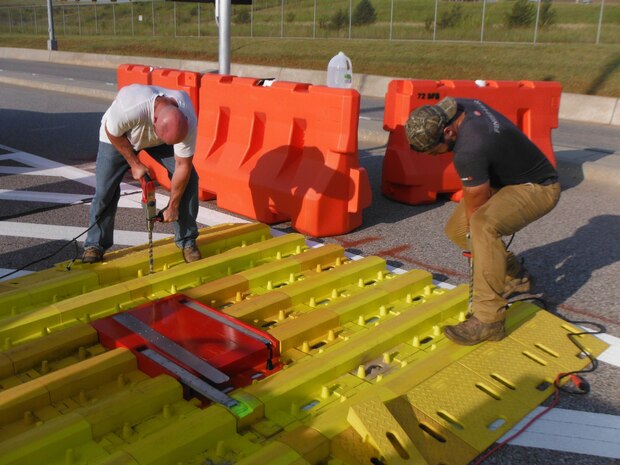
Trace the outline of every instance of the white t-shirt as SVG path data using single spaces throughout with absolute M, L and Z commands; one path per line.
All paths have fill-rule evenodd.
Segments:
M 118 137 L 126 135 L 131 144 L 136 151 L 146 148 L 162 145 L 163 141 L 155 134 L 154 125 L 154 105 L 156 97 L 161 96 L 174 98 L 183 114 L 187 117 L 189 128 L 187 136 L 182 142 L 174 145 L 174 154 L 182 158 L 193 156 L 195 149 L 197 129 L 197 118 L 191 100 L 186 92 L 168 89 L 162 87 L 133 84 L 124 87 L 120 90 L 112 104 L 103 116 L 100 129 L 100 142 L 111 143 L 105 131 L 106 126 L 110 134 Z

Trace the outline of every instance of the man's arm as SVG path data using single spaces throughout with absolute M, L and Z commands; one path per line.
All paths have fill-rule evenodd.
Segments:
M 180 157 L 175 155 L 175 169 L 171 181 L 170 198 L 168 206 L 163 213 L 164 218 L 164 222 L 175 222 L 178 218 L 179 205 L 189 181 L 193 166 L 193 157 Z
M 143 164 L 140 161 L 135 153 L 131 144 L 125 135 L 118 137 L 110 134 L 106 126 L 105 130 L 109 140 L 116 149 L 125 159 L 129 165 L 131 170 L 132 176 L 134 180 L 140 180 L 144 175 L 149 173 L 148 168 Z
M 486 183 L 472 187 L 463 187 L 464 198 L 466 213 L 468 228 L 469 226 L 471 217 L 482 205 L 488 201 L 492 194 L 490 183 L 487 181 Z

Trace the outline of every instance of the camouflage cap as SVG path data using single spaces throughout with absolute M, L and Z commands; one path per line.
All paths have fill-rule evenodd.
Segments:
M 446 97 L 434 105 L 425 105 L 417 108 L 412 111 L 405 125 L 405 130 L 407 138 L 412 149 L 419 152 L 426 152 L 438 145 L 442 137 L 443 130 L 448 123 L 453 119 L 457 112 L 457 103 L 455 99 L 450 97 Z

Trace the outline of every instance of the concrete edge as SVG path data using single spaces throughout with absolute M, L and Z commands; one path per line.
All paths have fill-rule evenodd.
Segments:
M 155 58 L 56 51 L 0 47 L 0 58 L 18 59 L 107 68 L 114 68 L 123 63 L 147 64 L 158 67 L 166 67 L 204 73 L 218 73 L 218 62 L 162 58 Z M 562 92 L 559 114 L 559 118 L 584 122 L 620 126 L 620 98 L 582 95 Z M 238 76 L 247 77 L 275 78 L 280 80 L 309 83 L 315 85 L 324 85 L 326 80 L 326 72 L 322 71 L 252 65 L 231 64 L 231 73 Z M 355 88 L 362 95 L 373 97 L 384 98 L 389 82 L 395 78 L 383 76 L 360 74 L 354 74 L 353 83 Z

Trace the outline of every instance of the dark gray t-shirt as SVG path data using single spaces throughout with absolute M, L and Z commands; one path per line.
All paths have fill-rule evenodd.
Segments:
M 516 126 L 508 119 L 479 100 L 457 98 L 457 104 L 465 111 L 465 117 L 458 130 L 458 136 L 453 150 L 454 164 L 464 186 L 469 187 L 477 186 L 489 181 L 492 187 L 499 188 L 509 185 L 531 183 L 544 183 L 557 177 L 557 172 L 540 149 Z

